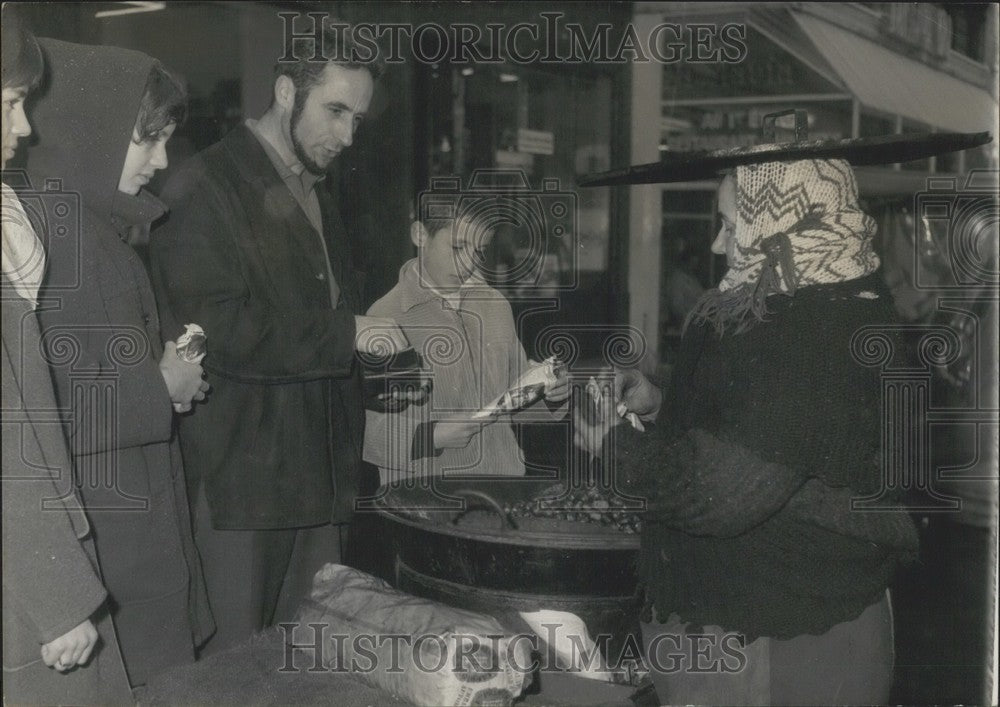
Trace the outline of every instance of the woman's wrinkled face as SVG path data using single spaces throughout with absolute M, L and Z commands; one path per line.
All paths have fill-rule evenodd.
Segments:
M 165 147 L 176 127 L 176 123 L 170 123 L 153 136 L 144 140 L 140 140 L 138 132 L 134 130 L 129 145 L 118 188 L 122 192 L 132 195 L 136 195 L 142 187 L 151 180 L 155 172 L 168 166 L 168 161 Z
M 726 255 L 728 264 L 731 268 L 735 263 L 736 243 L 736 194 L 735 179 L 731 175 L 725 177 L 719 186 L 717 194 L 718 204 L 718 213 L 721 224 L 720 229 L 711 247 L 712 252 L 721 255 Z

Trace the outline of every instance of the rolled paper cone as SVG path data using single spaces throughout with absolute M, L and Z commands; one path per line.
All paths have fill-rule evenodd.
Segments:
M 177 356 L 189 363 L 200 363 L 207 351 L 207 337 L 203 329 L 198 324 L 186 324 L 185 331 L 177 340 L 176 345 Z

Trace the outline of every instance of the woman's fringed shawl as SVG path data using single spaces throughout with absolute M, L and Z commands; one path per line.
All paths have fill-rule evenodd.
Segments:
M 876 228 L 875 221 L 860 210 L 856 181 L 850 166 L 843 160 L 807 160 L 788 163 L 770 163 L 738 167 L 736 171 L 736 244 L 734 261 L 717 288 L 706 292 L 688 315 L 683 329 L 693 322 L 709 322 L 721 336 L 727 329 L 739 334 L 767 317 L 767 297 L 774 294 L 793 296 L 799 287 L 852 280 L 874 272 L 880 264 L 872 246 Z

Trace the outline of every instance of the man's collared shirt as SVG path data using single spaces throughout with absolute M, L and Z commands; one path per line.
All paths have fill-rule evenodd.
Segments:
M 340 292 L 331 268 L 329 254 L 323 233 L 322 215 L 316 189 L 317 183 L 325 179 L 325 175 L 316 175 L 306 170 L 304 166 L 294 155 L 282 156 L 281 150 L 259 129 L 258 120 L 246 119 L 245 125 L 257 139 L 265 151 L 276 170 L 318 235 L 326 258 L 327 272 L 327 279 L 330 285 L 331 306 L 336 309 Z

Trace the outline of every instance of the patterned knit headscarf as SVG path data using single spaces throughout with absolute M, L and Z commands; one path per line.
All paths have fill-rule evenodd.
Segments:
M 875 221 L 860 210 L 856 180 L 848 163 L 842 160 L 808 160 L 785 163 L 777 162 L 737 167 L 735 179 L 736 193 L 735 258 L 718 287 L 705 293 L 687 317 L 685 328 L 692 322 L 708 321 L 722 334 L 728 330 L 741 333 L 765 318 L 767 311 L 765 299 L 772 294 L 794 295 L 798 287 L 852 280 L 870 274 L 878 268 L 879 260 L 872 247 L 876 228 Z

